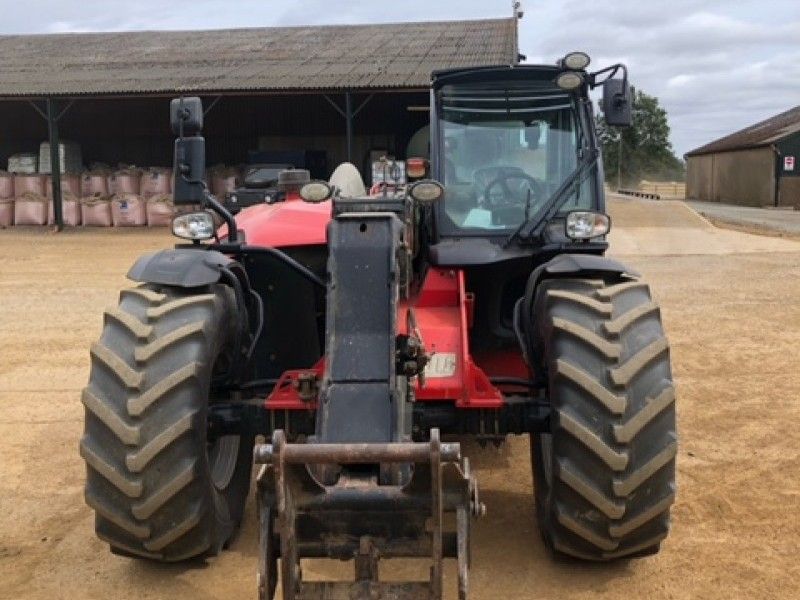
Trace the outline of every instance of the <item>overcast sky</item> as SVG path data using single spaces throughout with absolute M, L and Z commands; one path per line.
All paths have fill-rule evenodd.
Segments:
M 523 1 L 525 15 L 520 24 L 520 49 L 530 62 L 551 63 L 567 50 L 585 50 L 592 56 L 594 68 L 615 61 L 624 61 L 629 66 L 632 82 L 640 89 L 657 96 L 669 113 L 673 144 L 678 154 L 800 104 L 800 0 L 551 0 Z M 334 0 L 202 0 L 184 1 L 144 0 L 0 0 L 0 32 L 8 34 L 150 29 L 182 29 L 439 20 L 508 16 L 511 12 L 511 0 L 405 0 L 357 2 Z

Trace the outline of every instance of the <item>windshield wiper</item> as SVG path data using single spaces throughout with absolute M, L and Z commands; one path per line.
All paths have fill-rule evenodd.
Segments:
M 509 247 L 516 239 L 530 239 L 537 231 L 539 224 L 549 221 L 571 195 L 566 193 L 571 191 L 576 194 L 578 185 L 584 178 L 585 174 L 596 165 L 599 155 L 599 150 L 590 152 L 580 161 L 576 167 L 565 179 L 559 187 L 533 216 L 528 215 L 530 204 L 530 193 L 526 210 L 525 219 L 505 240 L 502 245 L 504 249 Z

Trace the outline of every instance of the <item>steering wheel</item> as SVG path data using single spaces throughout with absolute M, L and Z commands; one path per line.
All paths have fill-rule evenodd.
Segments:
M 507 181 L 515 179 L 525 181 L 529 183 L 528 189 L 530 189 L 532 195 L 539 195 L 535 191 L 540 185 L 536 179 L 524 172 L 515 170 L 511 172 L 502 172 L 485 187 L 482 200 L 484 207 L 490 210 L 502 208 L 516 207 L 520 205 L 519 203 L 514 201 L 514 195 Z M 502 199 L 498 199 L 492 196 L 491 192 L 496 186 L 500 186 L 503 193 Z

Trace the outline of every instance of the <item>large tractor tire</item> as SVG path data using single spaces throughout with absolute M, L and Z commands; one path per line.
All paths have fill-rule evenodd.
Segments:
M 207 416 L 213 376 L 225 372 L 233 354 L 232 341 L 238 326 L 233 294 L 227 286 L 217 285 L 191 290 L 145 285 L 122 291 L 118 308 L 107 309 L 101 339 L 91 347 L 91 376 L 81 398 L 85 406 L 85 431 L 79 447 L 87 467 L 85 498 L 96 514 L 96 534 L 120 554 L 171 562 L 218 553 L 231 538 L 240 521 L 249 487 L 253 437 L 230 435 L 210 441 L 207 435 Z
M 550 433 L 533 436 L 531 447 L 537 515 L 545 541 L 556 554 L 594 561 L 650 555 L 657 552 L 669 529 L 669 509 L 675 498 L 675 462 L 677 447 L 675 400 L 668 346 L 657 305 L 653 302 L 647 284 L 633 280 L 602 281 L 596 280 L 561 279 L 544 282 L 536 292 L 529 339 L 533 339 L 532 366 L 545 369 L 552 412 Z

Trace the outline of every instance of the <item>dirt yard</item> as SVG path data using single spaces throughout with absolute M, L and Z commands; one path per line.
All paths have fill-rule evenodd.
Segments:
M 533 518 L 527 439 L 513 439 L 503 450 L 467 448 L 476 463 L 489 515 L 474 527 L 472 585 L 474 599 L 745 599 L 800 598 L 800 282 L 800 243 L 715 229 L 680 203 L 648 204 L 633 200 L 612 202 L 614 252 L 646 276 L 663 306 L 678 387 L 680 441 L 678 498 L 673 513 L 673 531 L 657 557 L 608 565 L 555 562 L 546 555 Z M 93 534 L 93 515 L 83 502 L 84 468 L 77 451 L 84 413 L 78 395 L 88 376 L 88 346 L 100 333 L 102 308 L 115 304 L 127 268 L 139 253 L 173 243 L 165 232 L 75 230 L 56 236 L 36 229 L 0 230 L 0 561 L 0 599 L 226 599 L 255 597 L 256 538 L 252 495 L 242 533 L 227 553 L 204 564 L 163 566 L 116 557 Z

